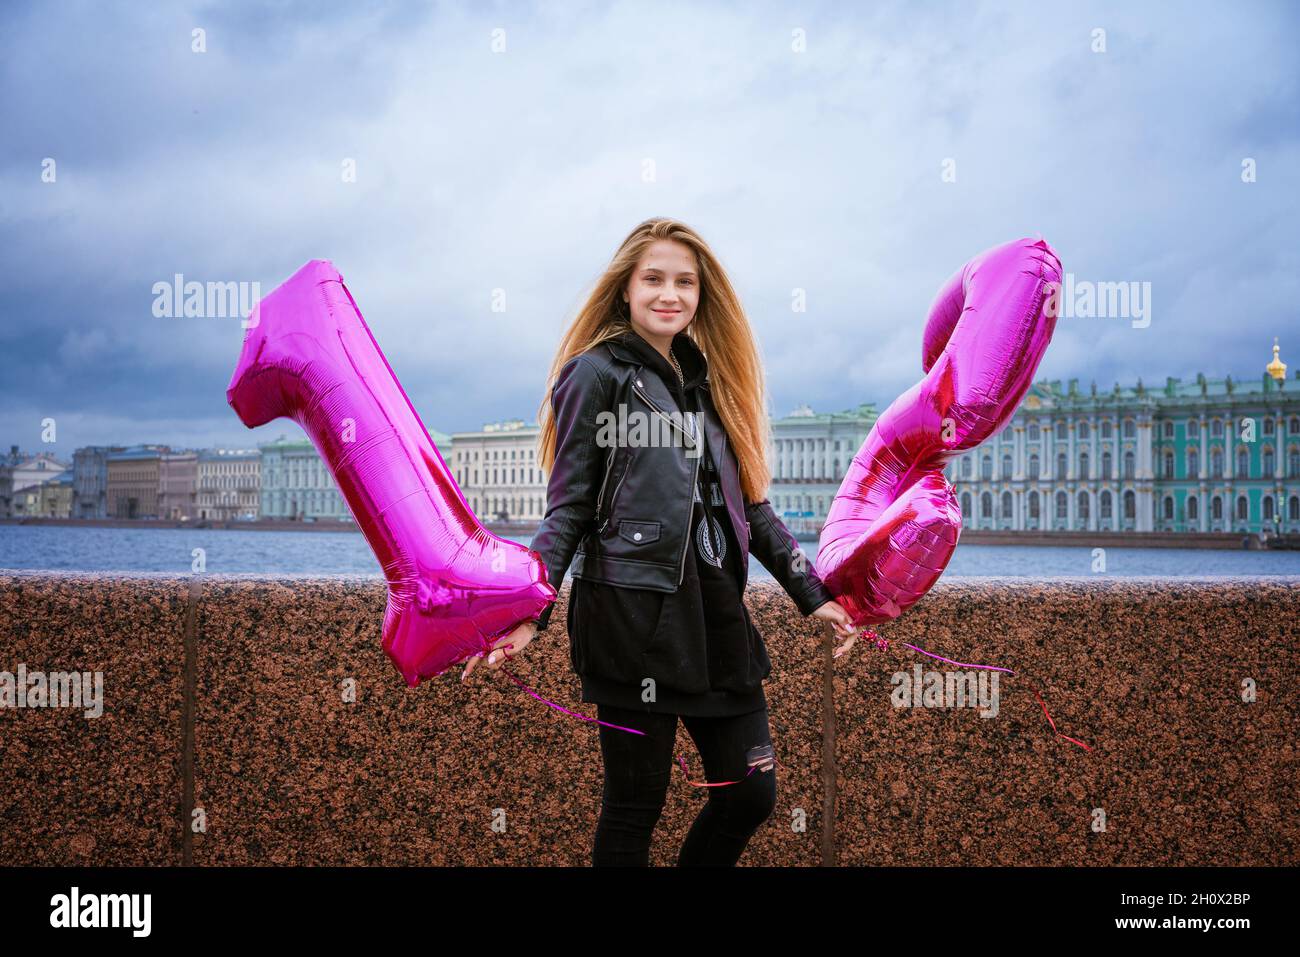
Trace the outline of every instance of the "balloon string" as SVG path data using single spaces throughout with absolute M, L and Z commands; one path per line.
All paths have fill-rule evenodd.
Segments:
M 679 756 L 678 761 L 682 769 L 683 774 L 690 785 L 697 787 L 710 787 L 723 786 L 741 783 L 756 771 L 760 765 L 756 764 L 751 765 L 748 771 L 743 778 L 738 781 L 716 782 L 699 782 L 691 781 L 689 775 L 684 758 Z M 773 757 L 773 762 L 783 767 L 777 760 Z
M 963 664 L 942 656 L 933 654 L 912 644 L 900 641 L 899 644 L 933 658 L 964 668 L 973 668 L 1006 672 L 1013 675 L 1017 673 L 1009 669 L 994 666 L 975 664 Z M 1089 751 L 1093 751 L 1087 744 L 1072 737 L 1062 734 L 1057 728 L 1039 692 L 1031 686 L 1033 692 L 1038 700 L 1053 731 L 1056 735 Z M 862 635 L 873 643 L 876 648 L 887 649 L 889 645 L 889 640 L 879 636 L 874 629 L 867 628 L 862 631 Z
M 1037 697 L 1046 717 L 1054 732 L 1066 740 L 1076 744 L 1088 751 L 1092 750 L 1090 747 L 1081 741 L 1063 734 L 1057 730 L 1055 724 L 1047 710 L 1046 706 L 1041 696 L 1036 689 L 1032 689 Z
M 580 719 L 636 734 L 645 736 L 646 732 L 599 720 L 573 711 L 546 699 L 538 694 L 502 665 L 500 670 L 509 678 L 536 699 L 564 713 Z M 691 780 L 684 758 L 679 755 L 677 759 L 688 784 L 695 787 L 713 787 L 740 784 L 759 768 L 759 764 L 751 765 L 749 770 L 742 779 L 736 781 L 716 782 L 696 782 Z M 773 763 L 783 767 L 773 754 Z M 507 652 L 503 652 L 506 658 L 511 657 Z
M 572 711 L 546 699 L 537 694 L 523 682 L 514 676 L 509 670 L 502 666 L 501 670 L 513 681 L 535 698 L 556 709 L 572 716 L 588 721 L 636 734 L 645 735 L 644 731 L 625 727 L 603 721 Z

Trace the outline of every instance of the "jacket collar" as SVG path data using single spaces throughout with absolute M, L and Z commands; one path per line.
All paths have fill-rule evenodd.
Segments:
M 663 357 L 653 346 L 632 330 L 628 330 L 620 335 L 606 342 L 609 351 L 617 359 L 642 368 L 650 366 L 664 378 L 671 372 L 671 368 Z M 686 332 L 680 332 L 674 336 L 672 347 L 682 366 L 688 388 L 698 385 L 708 389 L 709 382 L 707 361 L 691 337 Z

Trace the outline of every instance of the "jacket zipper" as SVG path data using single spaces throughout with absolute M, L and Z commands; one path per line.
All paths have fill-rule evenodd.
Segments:
M 612 518 L 613 508 L 618 493 L 628 473 L 631 469 L 631 463 L 629 462 L 615 488 L 611 497 L 609 512 L 606 516 L 604 522 L 597 531 L 602 534 Z
M 676 423 L 659 408 L 647 395 L 634 385 L 633 389 L 656 413 L 673 427 L 680 431 L 684 437 L 691 439 L 691 437 L 681 426 Z
M 694 493 L 698 479 L 700 457 L 697 453 L 693 470 L 690 491 L 687 497 L 687 511 L 683 547 L 679 563 L 679 586 L 683 583 L 686 551 L 691 539 L 691 517 L 693 512 L 694 498 Z M 685 436 L 692 441 L 693 445 L 698 445 L 698 439 L 691 436 L 663 412 L 647 395 L 634 385 L 633 390 L 639 396 L 661 417 Z M 703 427 L 700 418 L 696 415 L 696 427 L 702 431 Z
M 610 452 L 602 484 L 597 496 L 597 500 L 596 520 L 599 521 L 601 509 L 603 502 L 603 496 L 616 454 L 617 449 L 613 448 Z M 602 531 L 604 526 L 600 526 Z M 607 517 L 606 524 L 609 521 Z
M 689 546 L 692 537 L 691 520 L 694 508 L 694 493 L 697 486 L 700 458 L 698 454 L 695 458 L 695 463 L 692 474 L 691 491 L 687 497 L 688 507 L 685 525 L 686 530 L 680 562 L 678 586 L 684 581 L 684 570 L 686 551 Z

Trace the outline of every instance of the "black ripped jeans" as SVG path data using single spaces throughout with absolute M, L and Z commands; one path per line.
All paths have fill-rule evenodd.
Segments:
M 695 820 L 678 854 L 678 866 L 734 866 L 754 833 L 769 818 L 776 804 L 776 773 L 766 708 L 748 714 L 728 717 L 680 716 L 697 748 L 704 767 L 703 779 L 709 782 L 744 781 L 707 789 L 708 799 Z M 604 769 L 602 805 L 592 853 L 593 866 L 648 866 L 652 833 L 662 811 L 668 787 L 674 775 L 674 749 L 678 715 L 653 713 L 597 704 L 598 719 L 646 732 L 643 736 L 598 724 Z M 701 780 L 699 766 L 691 768 L 691 779 Z M 757 767 L 750 774 L 750 761 Z

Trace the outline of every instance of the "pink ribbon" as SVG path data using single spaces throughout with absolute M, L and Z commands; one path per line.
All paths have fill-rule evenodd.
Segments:
M 1005 672 L 1013 675 L 1017 673 L 1007 668 L 985 665 L 960 663 L 945 657 L 933 654 L 917 646 L 900 641 L 899 644 L 935 659 L 964 668 L 972 668 Z M 1037 698 L 1052 729 L 1058 736 L 1089 751 L 1093 750 L 1083 742 L 1059 732 L 1038 691 L 1031 686 L 1032 690 Z M 873 628 L 865 628 L 861 633 L 863 637 L 869 639 L 877 649 L 887 649 L 890 640 L 880 637 Z
M 513 681 L 536 699 L 564 713 L 580 719 L 635 734 L 644 735 L 644 731 L 614 724 L 580 714 L 548 700 L 538 694 L 503 666 L 501 670 Z M 743 778 L 737 781 L 717 782 L 697 782 L 691 780 L 684 757 L 678 756 L 678 762 L 689 785 L 697 787 L 714 787 L 731 785 L 741 783 L 757 769 L 759 765 L 751 765 L 749 770 Z M 780 762 L 773 755 L 773 762 L 780 766 Z M 508 652 L 503 651 L 506 657 L 510 657 Z

